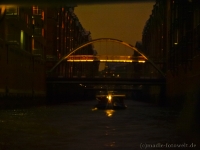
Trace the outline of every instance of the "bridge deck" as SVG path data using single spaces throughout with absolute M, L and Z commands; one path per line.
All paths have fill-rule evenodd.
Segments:
M 80 84 L 120 84 L 131 85 L 135 84 L 140 85 L 161 85 L 166 84 L 166 79 L 162 78 L 156 79 L 158 78 L 141 78 L 137 79 L 127 78 L 58 78 L 48 77 L 46 80 L 47 83 L 64 83 L 73 84 L 73 83 Z
M 112 55 L 94 55 L 96 56 L 92 55 L 72 55 L 68 57 L 66 61 L 71 62 L 91 62 L 95 61 L 106 62 L 134 62 L 145 63 L 145 58 L 142 56 L 128 56 Z

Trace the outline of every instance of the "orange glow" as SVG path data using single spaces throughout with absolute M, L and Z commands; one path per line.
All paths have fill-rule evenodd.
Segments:
M 93 62 L 93 60 L 66 60 L 69 62 L 87 62 L 88 61 Z
M 139 2 L 128 3 L 124 3 L 121 1 L 123 3 L 109 4 L 109 3 L 105 5 L 103 4 L 85 5 L 81 5 L 77 7 L 76 6 L 75 13 L 83 25 L 92 31 L 92 38 L 95 39 L 101 37 L 115 37 L 133 45 L 140 39 L 142 38 L 142 34 L 143 28 L 149 18 L 149 16 L 152 12 L 152 9 L 156 2 L 152 1 L 143 3 L 143 1 Z M 100 24 L 102 24 L 103 21 L 103 26 L 100 28 L 98 28 Z M 104 9 L 103 14 L 110 14 L 108 15 L 102 15 L 102 9 L 103 11 Z M 130 34 L 130 33 L 134 33 L 135 34 Z M 104 51 L 103 49 L 100 50 Z M 140 19 L 137 18 L 139 17 Z
M 36 14 L 38 11 L 38 7 L 37 6 L 33 6 L 33 9 L 32 7 L 33 14 Z
M 44 28 L 42 28 L 42 35 L 44 38 Z
M 96 60 L 90 59 L 82 59 L 78 60 L 68 59 L 67 62 L 92 62 Z M 135 62 L 132 60 L 98 60 L 96 61 L 105 62 Z M 137 61 L 140 63 L 145 63 L 145 61 L 141 60 L 142 61 Z
M 66 58 L 68 59 L 65 61 L 72 62 L 82 62 L 93 61 L 108 62 L 125 62 L 129 63 L 134 62 L 145 63 L 145 61 L 143 57 L 141 56 L 135 57 L 127 56 L 111 55 L 113 56 L 107 55 L 94 55 L 96 56 L 90 55 L 72 55 Z
M 6 6 L 2 5 L 0 5 L 1 10 L 0 8 L 1 11 L 0 14 L 3 14 L 5 12 Z
M 40 19 L 44 20 L 44 11 L 42 11 L 42 18 Z
M 112 95 L 108 95 L 107 97 L 108 99 L 108 103 L 111 103 L 112 101 Z
M 62 27 L 64 30 L 64 22 L 62 20 Z
M 137 62 L 141 63 L 145 63 L 145 61 L 144 60 L 140 60 Z
M 32 19 L 32 24 L 35 24 L 35 19 Z
M 32 51 L 34 48 L 34 38 L 32 38 Z
M 106 110 L 106 116 L 111 117 L 113 115 L 114 111 L 115 110 Z

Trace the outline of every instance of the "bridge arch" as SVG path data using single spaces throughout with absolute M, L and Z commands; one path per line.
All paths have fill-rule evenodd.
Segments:
M 165 78 L 165 74 L 157 67 L 155 63 L 151 60 L 143 53 L 135 47 L 133 46 L 132 45 L 120 40 L 112 38 L 97 38 L 99 39 L 94 39 L 83 44 L 76 48 L 75 49 L 64 56 L 51 68 L 49 72 L 52 72 L 60 63 L 66 59 L 71 55 L 82 48 L 91 44 L 94 43 L 101 41 L 114 42 L 119 43 L 128 47 L 134 51 L 135 51 L 142 56 L 143 56 L 143 57 L 146 61 L 150 62 L 151 65 Z

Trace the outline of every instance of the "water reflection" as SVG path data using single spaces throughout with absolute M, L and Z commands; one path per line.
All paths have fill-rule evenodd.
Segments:
M 130 150 L 139 149 L 139 144 L 143 141 L 150 143 L 155 143 L 159 141 L 163 142 L 167 142 L 179 140 L 179 136 L 175 134 L 176 122 L 177 115 L 171 113 L 171 110 L 158 108 L 148 104 L 138 102 L 132 101 L 127 101 L 129 108 L 124 111 L 108 109 L 100 109 L 94 108 L 94 101 L 79 102 L 71 104 L 40 107 L 35 107 L 27 109 L 5 110 L 0 110 L 0 149 L 7 149 L 11 150 L 22 149 L 35 149 L 42 150 L 46 149 L 50 150 L 57 149 L 93 149 L 97 150 L 110 149 Z
M 106 109 L 105 112 L 107 117 L 112 117 L 115 111 L 111 109 Z M 95 111 L 99 109 L 96 107 L 91 109 L 93 111 Z
M 93 110 L 92 111 L 98 110 L 98 108 L 96 107 L 91 109 Z
M 116 143 L 114 142 L 112 142 L 104 145 L 107 147 L 116 147 Z
M 107 109 L 109 110 L 105 110 L 106 114 L 106 116 L 111 117 L 112 117 L 112 116 L 115 111 L 111 109 Z

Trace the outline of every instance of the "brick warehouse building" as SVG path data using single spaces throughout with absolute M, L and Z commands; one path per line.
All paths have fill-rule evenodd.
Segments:
M 47 8 L 46 10 L 48 17 L 47 15 L 48 21 L 47 19 L 46 24 L 48 24 L 47 29 L 47 38 L 46 36 L 47 43 L 51 43 L 49 44 L 46 50 L 47 64 L 47 70 L 49 70 L 54 66 L 57 61 L 70 52 L 82 44 L 87 42 L 91 40 L 91 37 L 90 32 L 85 30 L 82 26 L 78 19 L 78 18 L 74 13 L 74 7 L 65 6 L 67 7 L 53 8 Z M 81 62 L 76 63 L 74 62 L 72 63 L 64 61 L 54 70 L 53 76 L 67 77 L 80 76 L 90 76 L 98 72 L 98 68 L 99 64 L 97 62 L 96 64 L 92 63 L 79 63 Z M 89 45 L 74 53 L 74 55 L 93 55 L 96 53 L 95 52 L 92 45 Z M 93 68 L 92 70 L 90 69 Z
M 32 23 L 32 16 L 34 16 L 31 9 L 15 7 L 16 6 L 9 6 L 4 9 L 5 11 L 1 11 L 0 32 L 0 57 L 1 55 L 0 64 L 0 68 L 1 72 L 0 77 L 1 78 L 0 85 L 0 92 L 1 97 L 10 99 L 18 97 L 20 98 L 17 100 L 22 100 L 23 98 L 30 97 L 32 98 L 37 97 L 45 97 L 45 71 L 44 73 L 45 65 L 45 61 L 43 56 L 35 53 L 38 50 L 42 50 L 44 45 L 44 40 L 42 36 L 38 36 L 37 32 L 33 32 Z M 9 101 L 5 101 L 1 98 L 1 104 L 7 103 Z M 13 101 L 12 104 L 18 103 L 16 98 L 16 101 Z
M 143 31 L 142 41 L 143 43 L 143 51 L 154 61 L 159 60 L 164 63 L 158 64 L 158 65 L 166 75 L 166 91 L 167 103 L 173 106 L 182 108 L 182 114 L 180 120 L 182 120 L 181 128 L 186 128 L 191 130 L 199 125 L 195 124 L 199 123 L 200 89 L 200 79 L 199 81 L 200 73 L 200 7 L 200 2 L 197 0 L 157 0 L 152 11 L 152 13 Z
M 73 12 L 74 6 L 58 7 L 47 8 L 38 6 L 23 7 L 11 6 L 6 6 L 5 8 L 1 8 L 0 33 L 0 71 L 1 69 L 0 93 L 1 97 L 5 97 L 9 98 L 16 97 L 37 97 L 46 97 L 46 85 L 45 81 L 46 75 L 46 71 L 54 65 L 56 60 L 58 60 L 67 53 L 72 50 L 78 45 L 86 42 L 91 39 L 90 33 L 84 30 L 77 18 Z M 75 69 L 73 68 L 81 64 L 77 64 L 69 67 L 64 63 L 56 69 L 58 75 L 63 75 L 64 72 L 70 73 L 69 68 Z M 82 50 L 82 54 L 93 54 L 93 46 L 89 46 Z M 82 63 L 81 67 L 90 67 L 90 66 Z M 5 104 L 2 100 L 1 105 Z

